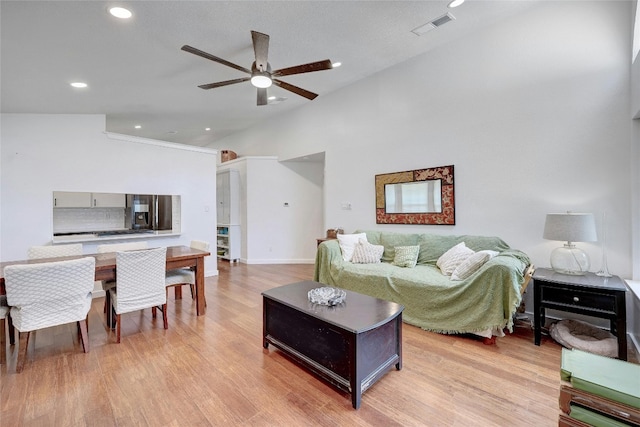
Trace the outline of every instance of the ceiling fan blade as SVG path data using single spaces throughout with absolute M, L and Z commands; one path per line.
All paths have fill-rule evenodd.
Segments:
M 265 34 L 255 31 L 251 31 L 254 51 L 255 55 L 256 68 L 261 71 L 268 71 L 268 58 L 269 40 L 269 36 Z
M 268 104 L 267 89 L 265 88 L 257 88 L 257 105 L 259 106 L 266 105 Z
M 203 89 L 211 89 L 220 87 L 233 84 L 240 83 L 250 80 L 250 77 L 243 77 L 245 78 L 241 78 L 230 80 L 207 84 L 197 86 Z
M 181 50 L 188 52 L 221 64 L 249 74 L 252 72 L 246 68 L 230 62 L 215 56 L 208 53 L 195 48 L 188 45 L 183 45 Z
M 293 85 L 277 79 L 273 79 L 273 84 L 274 84 L 286 90 L 290 91 L 308 99 L 311 100 L 315 99 L 318 95 L 314 93 Z
M 331 61 L 327 59 L 327 60 L 320 61 L 276 70 L 272 72 L 272 77 L 279 77 L 289 75 L 320 71 L 325 70 L 332 69 L 332 65 Z

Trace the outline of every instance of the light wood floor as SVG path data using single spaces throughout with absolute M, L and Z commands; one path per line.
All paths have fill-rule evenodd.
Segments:
M 169 329 L 164 331 L 160 315 L 154 322 L 149 311 L 127 315 L 122 325 L 122 344 L 116 344 L 114 334 L 104 327 L 102 299 L 95 299 L 89 319 L 90 353 L 84 354 L 78 341 L 74 324 L 39 331 L 32 342 L 24 372 L 15 374 L 17 348 L 9 350 L 7 367 L 3 365 L 0 376 L 0 424 L 4 426 L 179 426 L 196 425 L 277 426 L 557 426 L 560 355 L 560 347 L 544 336 L 542 346 L 534 346 L 530 327 L 517 327 L 514 334 L 498 340 L 497 345 L 487 346 L 472 338 L 434 334 L 406 324 L 403 328 L 403 369 L 390 371 L 363 395 L 361 409 L 353 410 L 349 397 L 320 381 L 271 347 L 267 350 L 262 349 L 262 291 L 281 285 L 312 278 L 313 265 L 231 265 L 222 262 L 219 276 L 206 279 L 207 309 L 206 316 L 195 317 L 195 307 L 185 287 L 183 300 L 169 300 Z

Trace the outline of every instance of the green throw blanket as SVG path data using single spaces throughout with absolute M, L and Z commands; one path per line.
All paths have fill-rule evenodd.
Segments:
M 488 249 L 501 251 L 499 255 L 494 257 L 468 278 L 461 281 L 453 281 L 447 276 L 443 275 L 435 264 L 436 255 L 444 253 L 458 241 L 472 241 L 477 236 L 464 236 L 438 237 L 438 243 L 435 247 L 429 235 L 406 235 L 411 239 L 418 236 L 417 244 L 423 243 L 432 253 L 431 258 L 413 268 L 401 268 L 386 262 L 375 264 L 354 264 L 343 260 L 338 240 L 326 241 L 319 246 L 316 258 L 314 281 L 350 290 L 404 305 L 403 320 L 408 323 L 437 333 L 473 333 L 495 328 L 512 330 L 514 315 L 521 302 L 520 288 L 524 281 L 524 271 L 530 261 L 527 255 L 520 251 L 511 249 L 498 238 L 485 238 L 485 244 L 475 242 L 467 245 L 475 250 Z M 398 246 L 403 243 L 399 233 L 366 232 L 370 243 L 380 244 L 386 234 Z M 393 248 L 385 246 L 385 254 Z

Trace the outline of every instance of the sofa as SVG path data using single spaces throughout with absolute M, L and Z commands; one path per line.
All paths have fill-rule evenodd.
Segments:
M 533 269 L 528 256 L 523 252 L 510 248 L 508 244 L 496 237 L 465 235 L 414 234 L 379 231 L 356 231 L 352 236 L 362 235 L 366 236 L 362 244 L 370 248 L 379 248 L 382 254 L 380 260 L 367 263 L 358 263 L 345 260 L 345 254 L 338 239 L 325 241 L 318 246 L 315 264 L 314 280 L 324 284 L 357 292 L 404 305 L 403 321 L 429 331 L 446 334 L 474 334 L 489 338 L 502 335 L 505 328 L 512 332 L 515 314 L 522 301 L 522 294 L 528 283 Z M 438 265 L 445 255 L 461 245 L 475 252 L 486 252 L 493 255 L 467 277 L 462 278 L 444 274 Z M 401 267 L 395 264 L 397 251 L 418 246 L 415 266 Z

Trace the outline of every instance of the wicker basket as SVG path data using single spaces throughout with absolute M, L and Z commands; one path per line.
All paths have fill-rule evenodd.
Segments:
M 338 229 L 328 229 L 326 235 L 327 238 L 333 239 L 337 238 L 337 234 L 344 234 L 344 230 L 340 228 L 336 228 Z
M 221 150 L 221 162 L 224 162 L 236 159 L 237 158 L 237 154 L 233 151 L 229 150 Z

